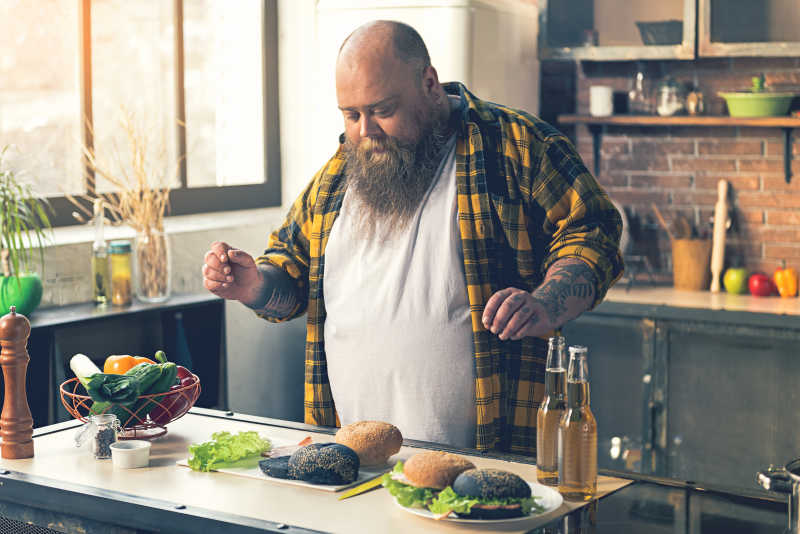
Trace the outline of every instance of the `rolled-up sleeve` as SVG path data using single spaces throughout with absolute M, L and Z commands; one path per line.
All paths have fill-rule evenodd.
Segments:
M 622 229 L 622 221 L 619 213 L 602 188 L 588 170 L 571 142 L 564 136 L 552 136 L 543 144 L 536 182 L 538 186 L 532 200 L 538 204 L 546 214 L 542 230 L 551 237 L 542 267 L 543 276 L 554 262 L 563 258 L 572 257 L 581 259 L 593 270 L 597 282 L 596 297 L 592 307 L 601 302 L 607 291 L 620 277 L 624 269 L 623 261 L 619 248 L 619 241 Z
M 308 303 L 308 287 L 310 256 L 309 251 L 309 238 L 311 234 L 312 216 L 312 208 L 318 182 L 318 176 L 315 177 L 300 196 L 295 201 L 282 225 L 269 236 L 267 247 L 263 254 L 256 258 L 256 264 L 270 264 L 284 271 L 293 280 L 296 300 L 296 305 L 288 315 L 278 317 L 258 312 L 256 314 L 270 322 L 284 322 L 297 317 L 305 313 Z

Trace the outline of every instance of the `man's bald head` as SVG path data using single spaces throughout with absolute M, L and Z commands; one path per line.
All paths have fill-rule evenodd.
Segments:
M 431 64 L 429 54 L 424 42 L 419 34 L 412 26 L 396 21 L 378 20 L 366 23 L 354 30 L 345 40 L 340 48 L 337 62 L 357 62 L 392 57 L 398 59 L 411 66 L 419 79 L 424 69 Z

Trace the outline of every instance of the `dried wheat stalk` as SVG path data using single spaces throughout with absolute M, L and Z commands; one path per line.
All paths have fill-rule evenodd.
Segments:
M 91 206 L 95 198 L 102 198 L 107 209 L 112 225 L 127 224 L 137 232 L 136 260 L 138 269 L 139 287 L 145 297 L 157 297 L 165 293 L 169 275 L 167 262 L 166 239 L 164 232 L 164 216 L 169 207 L 170 184 L 179 171 L 179 161 L 172 166 L 172 172 L 168 173 L 166 149 L 161 142 L 157 157 L 149 157 L 148 152 L 150 142 L 144 130 L 137 124 L 133 113 L 123 109 L 120 124 L 130 146 L 126 164 L 122 164 L 121 152 L 115 145 L 112 153 L 120 170 L 118 174 L 112 171 L 112 167 L 98 155 L 95 149 L 83 146 L 82 151 L 88 167 L 94 174 L 86 172 L 87 194 L 80 197 L 67 194 L 67 198 L 81 211 L 72 213 L 79 220 L 86 221 L 92 218 Z M 97 191 L 97 176 L 106 180 L 117 190 L 113 192 L 103 193 Z

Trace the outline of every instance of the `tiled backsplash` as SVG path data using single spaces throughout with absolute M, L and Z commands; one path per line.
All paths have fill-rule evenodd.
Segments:
M 662 272 L 671 272 L 669 241 L 665 232 L 656 225 L 651 206 L 655 201 L 668 219 L 678 213 L 684 213 L 701 232 L 708 232 L 717 196 L 717 181 L 722 178 L 729 181 L 734 224 L 727 237 L 726 263 L 738 262 L 751 269 L 771 272 L 783 260 L 800 265 L 800 141 L 800 131 L 794 136 L 792 171 L 795 177 L 789 185 L 785 183 L 783 169 L 783 136 L 779 128 L 689 127 L 605 127 L 601 150 L 601 169 L 598 178 L 611 196 L 625 206 L 636 248 L 649 256 Z M 589 86 L 610 84 L 615 91 L 628 92 L 638 68 L 642 67 L 652 89 L 661 80 L 670 76 L 703 92 L 708 115 L 727 115 L 724 102 L 716 93 L 722 90 L 743 90 L 750 87 L 752 77 L 764 73 L 767 84 L 777 88 L 800 90 L 800 58 L 720 58 L 689 61 L 608 62 L 543 62 L 541 116 L 577 140 L 577 146 L 588 167 L 593 168 L 592 139 L 585 125 L 574 129 L 556 124 L 556 115 L 562 113 L 588 114 Z

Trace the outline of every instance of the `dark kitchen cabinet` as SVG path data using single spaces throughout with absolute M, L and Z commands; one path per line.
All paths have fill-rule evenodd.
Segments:
M 540 0 L 539 5 L 539 58 L 546 59 L 592 60 L 596 61 L 652 59 L 695 59 L 695 32 L 696 10 L 695 0 L 666 0 L 659 2 L 643 0 Z
M 762 493 L 755 481 L 755 473 L 771 464 L 782 464 L 800 455 L 800 392 L 796 386 L 800 381 L 800 320 L 790 316 L 639 305 L 605 302 L 593 311 L 585 314 L 563 329 L 568 344 L 586 344 L 590 350 L 591 401 L 598 420 L 599 468 L 633 471 L 683 480 L 736 492 Z M 608 446 L 614 436 L 620 439 L 621 449 L 615 459 Z M 641 465 L 622 460 L 622 455 L 635 459 L 641 457 Z
M 90 303 L 39 309 L 30 315 L 31 331 L 27 348 L 30 358 L 26 378 L 26 391 L 35 427 L 72 419 L 62 404 L 58 386 L 73 375 L 69 367 L 69 359 L 76 353 L 87 354 L 101 369 L 105 357 L 111 354 L 153 355 L 156 350 L 163 349 L 170 360 L 189 368 L 200 377 L 202 388 L 196 406 L 212 408 L 227 408 L 227 367 L 226 362 L 224 301 L 210 294 L 177 294 L 160 304 L 147 304 L 136 301 L 131 306 L 122 308 L 113 307 L 99 308 Z M 0 377 L 0 401 L 2 401 L 2 377 Z

